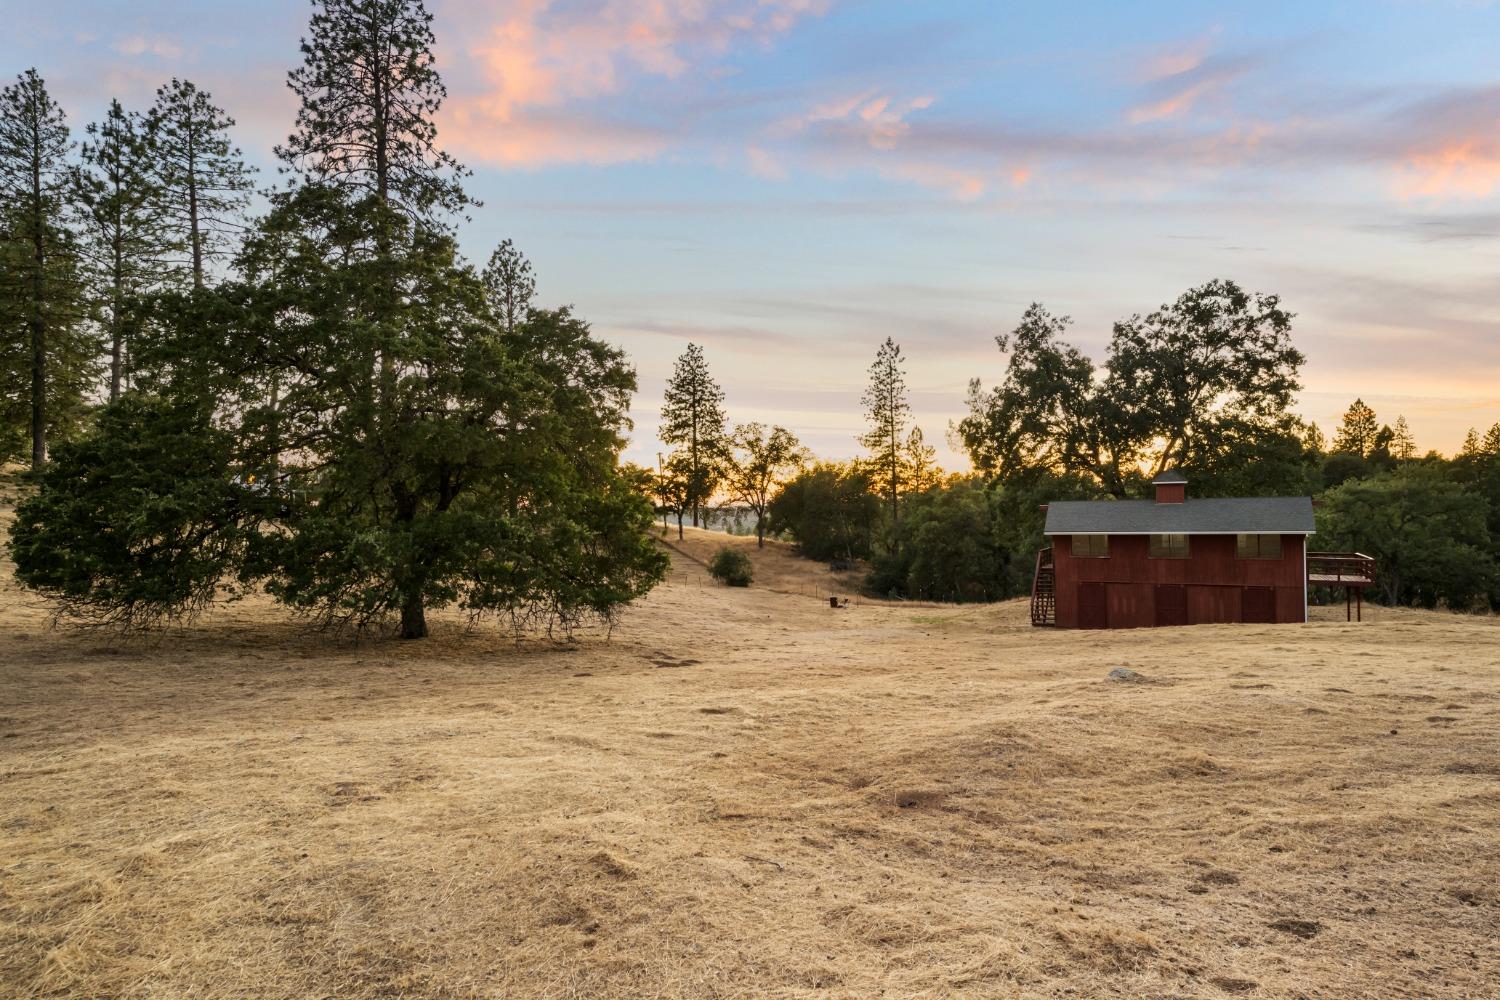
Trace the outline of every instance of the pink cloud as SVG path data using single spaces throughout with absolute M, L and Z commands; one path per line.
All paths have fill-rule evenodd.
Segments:
M 815 105 L 804 114 L 781 123 L 772 130 L 785 134 L 800 132 L 812 126 L 834 124 L 862 136 L 871 147 L 885 150 L 894 149 L 911 129 L 907 119 L 913 112 L 926 109 L 934 103 L 934 98 L 925 95 L 897 101 L 872 90 L 858 95 L 835 99 Z
M 1414 153 L 1400 169 L 1396 187 L 1397 193 L 1404 198 L 1486 198 L 1500 188 L 1500 143 L 1489 137 L 1467 137 L 1450 140 L 1436 148 Z
M 1213 56 L 1208 54 L 1208 43 L 1206 39 L 1179 50 L 1160 53 L 1145 61 L 1137 74 L 1156 95 L 1131 107 L 1126 116 L 1131 125 L 1183 118 L 1205 97 L 1224 88 L 1249 70 L 1254 62 L 1244 57 Z
M 1193 84 L 1162 100 L 1132 107 L 1126 116 L 1131 124 L 1137 124 L 1179 118 L 1186 114 L 1203 95 L 1217 86 L 1218 81 L 1204 80 Z
M 802 18 L 822 15 L 832 0 L 689 0 L 673 4 L 658 0 L 597 0 L 579 5 L 551 0 L 514 0 L 500 5 L 465 0 L 455 5 L 458 19 L 468 24 L 471 86 L 456 88 L 448 108 L 448 142 L 464 155 L 483 160 L 526 165 L 561 162 L 615 162 L 657 155 L 666 145 L 668 128 L 646 129 L 617 124 L 602 127 L 597 116 L 580 111 L 578 106 L 626 92 L 635 82 L 649 78 L 680 80 L 702 71 L 712 76 L 714 62 L 742 41 L 765 44 L 792 29 Z

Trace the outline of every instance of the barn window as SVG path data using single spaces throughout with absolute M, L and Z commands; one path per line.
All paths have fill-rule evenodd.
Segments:
M 1073 557 L 1082 558 L 1108 558 L 1108 535 L 1086 535 L 1076 534 L 1071 537 L 1071 549 Z
M 1185 534 L 1151 534 L 1149 544 L 1149 557 L 1157 558 L 1185 559 L 1189 557 L 1189 536 Z
M 1281 536 L 1277 534 L 1243 534 L 1237 534 L 1237 557 L 1243 559 L 1281 559 Z

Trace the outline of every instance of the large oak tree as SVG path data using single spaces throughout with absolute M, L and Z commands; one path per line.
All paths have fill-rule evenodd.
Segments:
M 1303 430 L 1287 421 L 1303 357 L 1290 343 L 1291 314 L 1282 309 L 1277 296 L 1248 293 L 1231 281 L 1215 279 L 1144 317 L 1134 316 L 1115 324 L 1103 370 L 1064 339 L 1069 321 L 1034 303 L 1011 334 L 996 337 L 998 347 L 1009 355 L 1004 379 L 990 390 L 974 379 L 969 388 L 969 415 L 959 423 L 959 434 L 977 470 L 1005 476 L 1030 470 L 1088 475 L 1103 493 L 1123 498 L 1139 482 L 1173 466 L 1189 470 L 1202 457 L 1221 454 L 1225 442 L 1291 436 L 1299 440 Z

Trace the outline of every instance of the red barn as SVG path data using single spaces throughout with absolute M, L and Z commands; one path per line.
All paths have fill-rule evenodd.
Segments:
M 1154 500 L 1057 502 L 1047 505 L 1044 532 L 1053 544 L 1038 555 L 1032 602 L 1032 624 L 1074 628 L 1122 628 L 1213 623 L 1274 623 L 1307 621 L 1308 536 L 1315 532 L 1312 500 L 1307 497 L 1188 499 L 1186 478 L 1169 471 L 1154 479 Z M 1315 555 L 1315 581 L 1360 589 L 1373 581 L 1373 562 L 1360 555 L 1337 556 Z M 1337 579 L 1325 578 L 1331 567 Z

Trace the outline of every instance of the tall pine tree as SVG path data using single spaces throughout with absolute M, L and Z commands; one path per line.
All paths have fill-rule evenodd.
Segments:
M 421 0 L 315 0 L 308 36 L 302 40 L 303 65 L 289 74 L 288 85 L 301 101 L 294 132 L 277 151 L 279 156 L 311 182 L 332 184 L 369 195 L 414 220 L 433 224 L 442 214 L 460 211 L 470 202 L 460 183 L 465 170 L 437 146 L 435 117 L 446 94 L 434 61 L 432 19 Z
M 1333 440 L 1333 451 L 1356 455 L 1360 457 L 1368 457 L 1375 448 L 1380 427 L 1375 411 L 1360 399 L 1356 399 L 1345 413 Z
M 724 393 L 712 377 L 701 347 L 690 343 L 678 360 L 666 388 L 659 436 L 664 443 L 684 449 L 688 482 L 686 507 L 691 511 L 693 526 L 699 526 L 701 509 L 716 491 L 726 448 L 725 416 L 723 409 Z
M 89 125 L 82 149 L 82 164 L 73 170 L 73 187 L 83 225 L 81 249 L 88 263 L 96 309 L 109 349 L 109 402 L 117 402 L 127 375 L 129 340 L 139 312 L 138 299 L 157 282 L 166 238 L 161 219 L 160 188 L 154 175 L 155 160 L 141 115 L 126 112 L 117 100 L 112 100 L 104 120 Z
M 158 90 L 155 102 L 147 117 L 148 138 L 156 164 L 161 206 L 173 252 L 171 263 L 186 271 L 194 288 L 204 288 L 207 266 L 232 254 L 243 234 L 253 172 L 229 136 L 235 122 L 192 82 L 176 79 Z
M 1409 461 L 1417 457 L 1417 445 L 1404 415 L 1398 415 L 1392 431 L 1392 439 L 1390 443 L 1390 450 L 1392 457 L 1399 461 Z
M 886 500 L 893 530 L 899 526 L 899 507 L 905 461 L 907 434 L 910 412 L 903 362 L 899 346 L 889 336 L 877 352 L 877 358 L 869 370 L 870 380 L 862 401 L 870 428 L 858 441 L 872 454 L 868 462 L 873 486 Z
M 507 330 L 513 330 L 517 323 L 525 318 L 535 294 L 536 285 L 530 262 L 514 245 L 510 239 L 505 239 L 491 256 L 482 276 L 491 299 L 492 305 Z
M 68 170 L 66 160 L 72 145 L 63 112 L 51 98 L 41 77 L 32 69 L 20 74 L 15 84 L 0 90 L 0 203 L 5 213 L 3 224 L 4 249 L 0 251 L 0 297 L 10 320 L 6 356 L 25 368 L 31 467 L 39 471 L 47 459 L 49 438 L 56 431 L 65 431 L 76 419 L 86 381 L 92 370 L 94 350 L 82 328 L 83 299 L 75 243 L 68 228 Z

